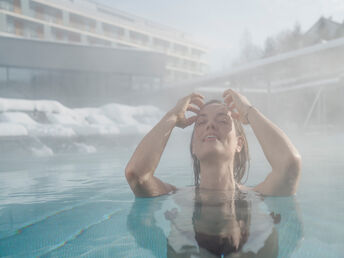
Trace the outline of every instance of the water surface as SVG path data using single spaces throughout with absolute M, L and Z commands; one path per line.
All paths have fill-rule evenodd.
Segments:
M 168 242 L 173 242 L 173 220 L 176 207 L 178 216 L 184 216 L 191 222 L 192 212 L 188 212 L 178 200 L 182 193 L 150 199 L 135 199 L 124 178 L 124 168 L 137 143 L 137 139 L 125 143 L 119 142 L 106 151 L 90 154 L 58 154 L 51 157 L 41 158 L 26 157 L 18 154 L 1 160 L 0 169 L 0 256 L 27 257 L 41 256 L 46 257 L 78 256 L 93 257 L 153 257 L 168 252 Z M 291 198 L 277 197 L 264 199 L 261 205 L 266 214 L 282 215 L 279 223 L 271 224 L 278 235 L 278 247 L 279 257 L 340 257 L 344 251 L 342 244 L 344 237 L 344 206 L 342 201 L 344 196 L 344 159 L 344 136 L 314 134 L 291 138 L 303 156 L 303 172 L 297 196 Z M 192 175 L 191 162 L 188 152 L 188 136 L 174 133 L 156 172 L 158 177 L 183 189 L 192 189 Z M 247 185 L 254 185 L 263 180 L 269 169 L 258 144 L 249 135 L 252 160 Z M 145 224 L 140 223 L 146 214 L 154 214 Z M 155 230 L 146 231 L 148 222 Z M 133 221 L 137 223 L 135 232 L 131 226 Z M 138 208 L 141 215 L 135 215 Z M 191 193 L 188 200 L 193 200 Z M 134 215 L 139 217 L 132 220 Z

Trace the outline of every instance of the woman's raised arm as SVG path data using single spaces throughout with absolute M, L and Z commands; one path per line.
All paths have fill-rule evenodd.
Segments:
M 253 107 L 245 97 L 231 89 L 224 92 L 223 97 L 230 108 L 234 117 L 241 120 L 245 124 L 250 124 L 259 142 L 266 157 L 272 168 L 272 172 L 267 176 L 265 180 L 253 189 L 265 195 L 282 196 L 291 195 L 296 192 L 297 187 L 301 172 L 301 157 L 298 151 L 284 132 L 264 116 L 260 111 Z
M 203 105 L 203 96 L 194 93 L 179 100 L 176 106 L 168 112 L 166 114 L 142 140 L 136 149 L 126 167 L 125 172 L 126 178 L 132 190 L 136 196 L 145 197 L 151 197 L 166 194 L 176 189 L 174 186 L 163 182 L 161 180 L 154 176 L 154 174 L 171 133 L 174 127 L 179 127 L 184 128 L 195 122 L 197 116 L 192 116 L 188 118 L 185 117 L 185 112 L 190 111 L 197 114 L 199 112 L 199 108 Z

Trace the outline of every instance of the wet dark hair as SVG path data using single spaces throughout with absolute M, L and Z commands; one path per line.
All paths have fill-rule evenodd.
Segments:
M 233 121 L 237 136 L 241 136 L 244 141 L 243 146 L 240 152 L 235 152 L 234 163 L 234 178 L 237 183 L 242 183 L 242 179 L 244 176 L 247 169 L 248 172 L 249 166 L 249 152 L 247 140 L 244 130 L 240 121 L 234 118 Z M 191 156 L 193 160 L 194 180 L 195 186 L 199 186 L 200 182 L 200 163 L 197 157 L 193 153 L 192 145 L 195 129 L 195 125 L 191 137 L 190 146 L 190 150 Z M 203 108 L 208 105 L 213 104 L 224 104 L 220 101 L 216 100 L 210 100 L 201 107 Z M 245 183 L 249 175 L 247 174 Z

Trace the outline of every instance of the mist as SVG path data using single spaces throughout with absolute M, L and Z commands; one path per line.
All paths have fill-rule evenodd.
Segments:
M 338 12 L 343 6 L 335 1 L 325 7 L 322 1 L 313 2 L 311 9 L 307 1 L 275 4 L 265 1 L 261 3 L 222 1 L 215 5 L 205 1 L 181 3 L 177 1 L 172 5 L 166 2 L 149 1 L 142 3 L 135 1 L 87 1 L 65 2 L 68 7 L 93 16 L 97 11 L 110 21 L 119 22 L 123 28 L 103 21 L 96 22 L 92 19 L 46 7 L 46 14 L 42 5 L 31 3 L 27 5 L 2 1 L 2 10 L 22 10 L 23 14 L 62 24 L 73 29 L 86 30 L 84 34 L 26 22 L 4 13 L 5 21 L 3 28 L 8 35 L 16 35 L 20 38 L 1 36 L 0 84 L 2 135 L 30 135 L 40 138 L 50 136 L 80 137 L 80 130 L 75 128 L 76 123 L 91 135 L 122 135 L 119 131 L 127 122 L 119 122 L 113 117 L 109 119 L 100 111 L 91 111 L 81 118 L 72 111 L 64 112 L 54 111 L 53 105 L 60 105 L 66 109 L 102 110 L 109 104 L 127 106 L 122 111 L 130 117 L 129 111 L 132 105 L 140 110 L 149 110 L 145 106 L 152 106 L 158 110 L 150 121 L 158 121 L 162 114 L 172 108 L 178 99 L 193 92 L 200 92 L 207 99 L 222 99 L 222 93 L 229 88 L 235 89 L 248 98 L 252 104 L 270 119 L 283 128 L 297 134 L 315 132 L 329 134 L 342 132 L 344 123 L 342 114 L 344 92 L 343 87 L 344 33 Z M 56 116 L 54 112 L 65 118 L 60 120 L 61 132 L 43 133 L 41 129 L 35 134 L 33 124 L 54 128 L 58 122 L 50 118 Z M 125 133 L 139 134 L 147 132 L 155 123 L 141 125 L 129 119 L 129 124 L 136 124 L 136 128 Z M 130 23 L 138 29 L 149 31 L 155 37 L 128 30 Z M 54 101 L 47 110 L 39 108 L 38 100 Z M 22 108 L 23 99 L 32 101 L 29 109 Z M 86 118 L 96 113 L 103 118 Z M 280 15 L 282 11 L 290 14 L 285 17 Z M 105 33 L 96 39 L 97 33 Z M 90 129 L 99 126 L 104 129 Z M 13 131 L 7 128 L 18 128 Z
M 202 94 L 206 100 L 223 100 L 223 92 L 231 88 L 246 97 L 252 106 L 273 123 L 268 125 L 283 139 L 286 155 L 298 164 L 302 156 L 302 168 L 297 167 L 297 194 L 290 196 L 259 196 L 259 205 L 244 208 L 261 208 L 276 245 L 279 257 L 341 257 L 343 253 L 344 225 L 343 215 L 344 91 L 344 6 L 343 1 L 331 0 L 270 1 L 202 0 L 115 0 L 0 0 L 0 256 L 109 257 L 150 257 L 154 254 L 165 253 L 173 218 L 181 209 L 174 209 L 174 194 L 153 198 L 135 198 L 125 176 L 127 165 L 140 142 L 180 99 L 194 92 Z M 167 133 L 169 140 L 153 171 L 158 178 L 176 186 L 183 200 L 181 189 L 194 189 L 193 160 L 189 157 L 192 125 L 183 129 L 175 127 Z M 246 187 L 255 187 L 269 177 L 272 165 L 249 123 L 244 126 L 249 148 Z M 239 215 L 250 223 L 256 219 L 257 228 L 250 227 L 245 234 L 254 229 L 251 240 L 257 250 L 268 241 L 254 237 L 267 233 L 258 216 L 242 211 L 224 216 L 232 219 Z M 190 211 L 190 224 L 183 220 L 181 235 L 172 239 L 183 248 L 184 240 L 195 235 L 193 231 L 183 231 L 185 225 L 190 226 L 201 212 L 202 205 L 194 204 L 198 211 L 191 215 L 192 205 L 186 205 Z M 143 148 L 145 159 L 155 151 Z M 218 135 L 207 135 L 212 140 L 219 140 Z M 194 112 L 186 112 L 186 117 L 193 116 Z

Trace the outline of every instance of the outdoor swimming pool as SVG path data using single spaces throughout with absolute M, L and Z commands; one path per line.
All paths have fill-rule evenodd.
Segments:
M 125 143 L 119 142 L 107 151 L 90 154 L 79 154 L 57 155 L 46 158 L 26 158 L 19 155 L 11 158 L 2 158 L 0 165 L 0 257 L 73 257 L 77 256 L 90 257 L 163 257 L 166 253 L 166 244 L 170 237 L 170 220 L 164 219 L 162 207 L 172 199 L 173 195 L 155 198 L 152 210 L 147 209 L 151 200 L 141 199 L 136 201 L 124 178 L 124 168 L 140 138 L 135 138 Z M 291 202 L 289 198 L 268 198 L 265 202 L 267 206 L 286 213 L 281 219 L 284 223 L 276 226 L 279 237 L 279 257 L 341 257 L 344 252 L 343 242 L 344 236 L 344 158 L 344 135 L 333 135 L 311 134 L 291 138 L 303 156 L 303 174 L 297 195 Z M 192 184 L 192 174 L 191 163 L 188 151 L 189 135 L 174 132 L 162 158 L 157 174 L 161 179 L 182 188 Z M 252 160 L 247 185 L 253 185 L 262 180 L 268 171 L 268 166 L 257 144 L 249 140 Z M 152 220 L 147 221 L 133 230 L 132 226 L 150 212 L 157 218 L 156 225 L 148 225 Z M 153 229 L 148 233 L 145 229 Z M 284 222 L 284 218 L 291 219 Z

